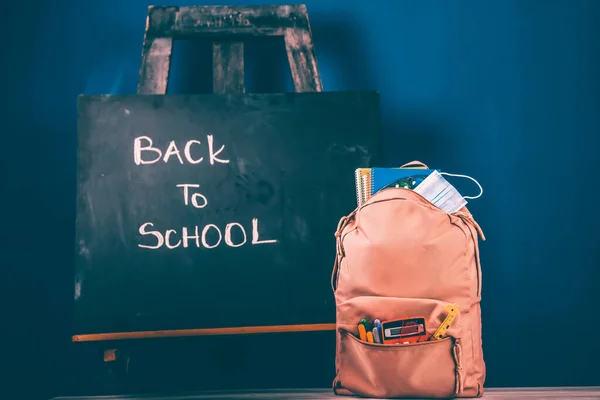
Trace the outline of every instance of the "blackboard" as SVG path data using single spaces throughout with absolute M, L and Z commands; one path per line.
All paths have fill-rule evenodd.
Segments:
M 374 165 L 380 156 L 379 96 L 377 92 L 357 92 L 203 95 L 81 95 L 78 100 L 77 204 L 74 289 L 76 334 L 299 324 L 335 323 L 335 309 L 329 281 L 335 254 L 334 232 L 340 218 L 357 207 L 353 175 L 354 168 Z

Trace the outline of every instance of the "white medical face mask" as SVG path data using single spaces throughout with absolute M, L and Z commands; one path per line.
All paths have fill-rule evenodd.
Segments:
M 450 214 L 459 210 L 467 204 L 466 199 L 476 199 L 483 194 L 483 190 L 480 184 L 474 179 L 468 176 L 445 173 L 434 170 L 434 171 L 417 186 L 413 190 L 421 195 L 437 207 Z M 462 196 L 442 175 L 466 178 L 475 182 L 480 190 L 479 195 L 472 197 Z

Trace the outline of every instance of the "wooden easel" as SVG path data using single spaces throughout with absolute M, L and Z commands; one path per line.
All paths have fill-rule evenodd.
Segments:
M 306 5 L 280 5 L 278 6 L 232 7 L 226 6 L 180 7 L 175 6 L 159 7 L 150 6 L 148 11 L 137 94 L 166 94 L 174 39 L 186 39 L 202 37 L 214 37 L 213 48 L 213 89 L 215 93 L 244 93 L 244 54 L 243 36 L 283 36 L 291 72 L 296 92 L 322 92 L 322 85 L 318 71 Z
M 280 5 L 274 6 L 239 7 L 221 6 L 192 6 L 188 7 L 168 6 L 150 6 L 148 10 L 138 86 L 138 94 L 167 94 L 171 59 L 174 40 L 213 37 L 213 92 L 219 94 L 245 92 L 244 79 L 244 48 L 243 37 L 256 36 L 283 36 L 295 92 L 322 92 L 322 85 L 318 70 L 306 6 L 302 5 Z M 127 377 L 130 357 L 127 347 L 109 342 L 103 353 L 103 359 L 110 377 L 119 387 L 123 385 Z M 304 330 L 328 330 L 333 329 L 334 324 L 320 324 L 324 326 L 299 326 L 279 327 L 281 332 Z M 254 329 L 247 333 L 257 333 L 262 330 Z M 227 331 L 227 329 L 215 329 L 214 331 Z M 116 336 L 114 335 L 90 335 L 94 336 Z M 265 329 L 270 332 L 277 331 Z

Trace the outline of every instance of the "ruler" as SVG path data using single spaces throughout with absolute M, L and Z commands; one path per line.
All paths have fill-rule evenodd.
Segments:
M 458 314 L 458 305 L 454 304 L 449 304 L 444 308 L 448 312 L 447 316 L 438 328 L 433 335 L 431 339 L 436 340 L 442 339 L 448 329 Z

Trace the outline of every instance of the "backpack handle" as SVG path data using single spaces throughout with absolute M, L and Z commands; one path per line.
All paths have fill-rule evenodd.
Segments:
M 429 169 L 429 167 L 423 163 L 415 160 L 416 161 L 412 161 L 401 166 L 400 168 L 408 168 L 418 166 L 426 168 L 424 169 Z

